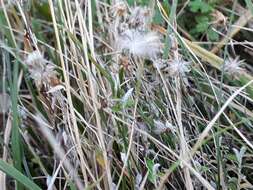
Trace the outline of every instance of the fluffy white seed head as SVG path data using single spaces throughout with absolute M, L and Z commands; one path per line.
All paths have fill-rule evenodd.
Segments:
M 164 123 L 158 120 L 154 120 L 154 128 L 155 126 L 154 131 L 154 133 L 158 135 L 162 135 L 161 134 L 169 131 L 174 133 L 175 129 L 175 125 L 174 127 L 171 123 L 170 124 L 167 120 L 166 123 Z
M 149 8 L 145 7 L 137 7 L 139 6 L 132 8 L 130 11 L 131 13 L 129 17 L 129 22 L 130 26 L 134 28 L 138 28 L 140 30 L 146 30 L 151 19 L 151 10 Z
M 188 62 L 184 60 L 180 57 L 180 58 L 169 61 L 168 66 L 165 70 L 169 73 L 170 76 L 183 76 L 183 78 L 186 74 L 186 73 L 190 72 L 191 68 L 190 67 L 190 63 L 192 62 Z
M 224 67 L 224 72 L 228 73 L 229 74 L 234 75 L 239 74 L 245 70 L 240 66 L 242 65 L 244 61 L 239 59 L 239 56 L 238 56 L 234 59 L 230 57 L 229 57 L 225 60 Z
M 28 66 L 32 66 L 36 64 L 40 65 L 41 66 L 46 63 L 46 61 L 43 56 L 40 52 L 41 51 L 35 50 L 37 51 L 34 51 L 28 54 L 26 61 L 26 62 Z
M 130 54 L 141 57 L 150 59 L 155 58 L 161 53 L 161 49 L 162 45 L 160 39 L 160 37 L 157 33 L 153 32 L 142 32 L 132 29 L 128 29 L 120 35 L 117 43 L 119 51 L 123 51 L 125 50 L 129 51 Z
M 55 66 L 46 60 L 43 56 L 39 51 L 33 51 L 32 53 L 28 54 L 28 56 L 25 62 L 28 66 L 29 74 L 30 72 L 30 77 L 35 81 L 36 85 L 41 86 L 42 84 L 46 85 L 50 84 L 51 79 L 56 78 L 56 75 Z
M 153 61 L 152 59 L 153 65 L 155 68 L 160 70 L 166 68 L 166 67 L 168 63 L 167 64 L 168 61 L 164 59 L 154 59 Z

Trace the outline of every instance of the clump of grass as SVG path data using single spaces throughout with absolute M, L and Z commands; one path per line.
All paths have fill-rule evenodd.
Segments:
M 102 1 L 98 0 L 90 1 L 67 0 L 63 1 L 33 1 L 17 1 L 1 1 L 0 19 L 1 29 L 1 78 L 0 105 L 1 139 L 0 186 L 4 189 L 123 189 L 252 189 L 252 128 L 253 108 L 251 46 L 242 42 L 253 40 L 251 36 L 252 30 L 246 25 L 250 18 L 253 5 L 250 1 L 234 1 L 232 6 L 228 2 L 191 1 L 132 1 L 116 0 Z M 242 16 L 238 15 L 242 10 L 246 11 L 247 20 L 242 21 Z M 194 17 L 199 19 L 189 19 L 189 15 Z M 208 23 L 204 21 L 203 17 L 207 17 Z

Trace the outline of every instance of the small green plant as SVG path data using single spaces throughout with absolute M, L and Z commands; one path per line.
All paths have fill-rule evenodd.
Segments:
M 194 18 L 195 26 L 190 30 L 191 36 L 192 34 L 195 38 L 199 38 L 201 35 L 206 34 L 207 38 L 212 41 L 216 41 L 219 39 L 219 35 L 211 28 L 212 17 L 212 13 L 214 10 L 215 3 L 213 2 L 207 2 L 203 0 L 192 0 L 189 4 L 189 10 L 196 15 Z

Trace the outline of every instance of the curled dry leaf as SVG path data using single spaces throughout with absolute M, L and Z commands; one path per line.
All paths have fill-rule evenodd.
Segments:
M 217 10 L 214 10 L 212 14 L 211 14 L 213 18 L 213 20 L 212 24 L 217 25 L 226 26 L 227 22 L 227 17 L 224 16 L 223 13 Z

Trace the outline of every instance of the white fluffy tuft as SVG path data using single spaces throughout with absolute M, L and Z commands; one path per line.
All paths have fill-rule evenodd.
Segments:
M 130 54 L 141 57 L 146 58 L 152 59 L 157 57 L 161 52 L 161 47 L 162 47 L 159 35 L 157 33 L 153 32 L 146 32 L 148 33 L 138 31 L 133 29 L 128 29 L 119 36 L 118 45 L 118 49 L 121 51 L 128 50 Z

